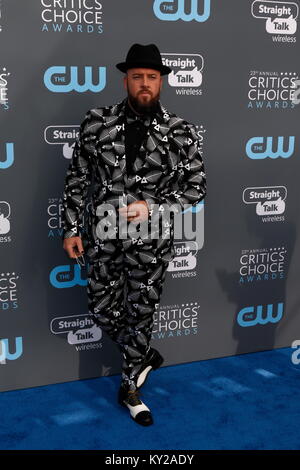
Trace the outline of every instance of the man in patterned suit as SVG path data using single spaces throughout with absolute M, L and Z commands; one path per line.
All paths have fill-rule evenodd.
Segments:
M 151 411 L 140 399 L 139 392 L 150 371 L 159 367 L 163 362 L 163 358 L 156 349 L 150 347 L 154 312 L 158 308 L 168 265 L 174 256 L 174 215 L 200 202 L 206 196 L 206 179 L 199 141 L 195 126 L 165 109 L 159 101 L 163 75 L 170 73 L 171 69 L 163 64 L 159 50 L 155 44 L 146 45 L 134 44 L 129 50 L 125 61 L 116 65 L 124 74 L 124 86 L 127 91 L 127 97 L 117 104 L 88 110 L 80 128 L 80 135 L 76 140 L 74 151 L 66 176 L 62 215 L 64 248 L 72 259 L 86 252 L 89 260 L 87 288 L 89 311 L 95 323 L 109 334 L 123 353 L 122 379 L 118 394 L 118 402 L 129 409 L 131 417 L 138 423 L 145 426 L 154 423 Z M 90 186 L 94 186 L 88 212 L 87 232 L 83 232 L 83 212 L 88 191 Z

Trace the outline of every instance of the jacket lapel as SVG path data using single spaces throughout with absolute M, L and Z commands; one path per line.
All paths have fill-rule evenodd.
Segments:
M 127 97 L 120 102 L 116 103 L 111 109 L 110 115 L 104 117 L 104 121 L 106 129 L 106 137 L 104 133 L 103 147 L 105 148 L 105 144 L 111 144 L 118 162 L 115 166 L 119 166 L 123 174 L 125 186 L 131 186 L 131 182 L 135 182 L 140 178 L 138 174 L 143 165 L 137 164 L 138 154 L 134 160 L 132 167 L 133 169 L 131 174 L 127 174 L 126 169 L 125 138 L 125 123 L 126 121 L 125 108 Z M 172 130 L 169 124 L 170 117 L 168 112 L 159 101 L 159 112 L 151 119 L 150 124 L 147 130 L 146 137 L 142 145 L 143 154 L 146 161 L 153 152 L 159 152 L 163 155 L 166 155 L 170 146 L 169 139 L 172 134 Z M 122 155 L 118 155 L 117 148 L 119 144 L 124 151 Z

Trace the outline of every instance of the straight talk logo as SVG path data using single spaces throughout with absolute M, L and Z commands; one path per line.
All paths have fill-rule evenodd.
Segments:
M 76 350 L 86 350 L 102 348 L 102 343 L 99 342 L 102 338 L 102 331 L 94 322 L 90 317 L 89 314 L 84 314 L 80 315 L 73 315 L 53 318 L 50 325 L 51 332 L 56 335 L 66 334 L 69 345 L 75 345 Z
M 244 204 L 252 204 L 255 206 L 256 214 L 261 217 L 262 222 L 277 222 L 285 220 L 284 213 L 286 208 L 287 188 L 284 186 L 272 186 L 268 187 L 249 187 L 244 189 L 242 197 Z
M 168 53 L 161 53 L 163 64 L 170 67 L 173 71 L 168 76 L 168 83 L 175 91 L 177 95 L 202 95 L 203 70 L 204 66 L 204 60 L 202 54 L 190 54 Z
M 274 43 L 296 43 L 297 20 L 299 12 L 299 5 L 295 2 L 272 1 L 266 0 L 255 0 L 251 5 L 251 13 L 253 17 L 265 21 L 265 28 L 267 33 L 271 35 Z

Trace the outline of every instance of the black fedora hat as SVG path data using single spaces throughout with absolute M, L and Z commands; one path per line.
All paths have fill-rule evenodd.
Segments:
M 126 57 L 126 61 L 116 64 L 116 66 L 120 71 L 125 72 L 130 68 L 150 68 L 161 71 L 161 75 L 168 74 L 173 70 L 163 64 L 160 52 L 158 48 L 155 44 L 143 45 L 136 43 L 130 47 Z

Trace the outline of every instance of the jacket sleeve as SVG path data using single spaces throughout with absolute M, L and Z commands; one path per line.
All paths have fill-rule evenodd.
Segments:
M 147 200 L 148 206 L 151 210 L 154 204 L 164 204 L 176 214 L 181 213 L 189 207 L 197 205 L 206 195 L 206 176 L 204 164 L 200 147 L 200 142 L 196 127 L 192 124 L 186 124 L 184 128 L 184 132 L 176 138 L 180 149 L 179 154 L 179 160 L 177 164 L 177 182 L 176 186 L 170 185 L 161 190 L 155 202 Z
M 79 134 L 75 141 L 75 144 L 71 160 L 67 169 L 64 185 L 61 217 L 62 227 L 62 239 L 78 236 L 82 236 L 83 230 L 83 216 L 88 190 L 91 183 L 92 176 L 91 165 L 91 154 L 87 150 L 84 139 L 85 129 L 89 121 L 90 112 L 88 110 L 84 119 L 80 126 Z

